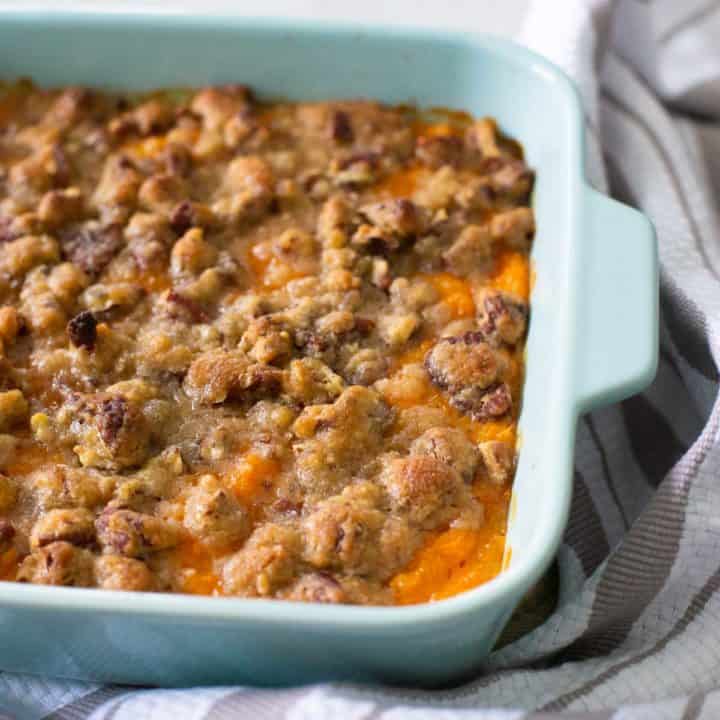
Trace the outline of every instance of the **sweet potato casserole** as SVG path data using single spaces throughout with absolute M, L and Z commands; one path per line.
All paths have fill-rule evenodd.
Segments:
M 500 572 L 515 453 L 529 294 L 528 253 L 535 225 L 529 203 L 533 180 L 518 144 L 501 134 L 492 119 L 359 101 L 313 103 L 261 102 L 243 85 L 135 95 L 71 88 L 45 91 L 23 81 L 0 88 L 0 579 L 43 584 L 361 604 L 403 604 L 443 598 L 485 581 Z

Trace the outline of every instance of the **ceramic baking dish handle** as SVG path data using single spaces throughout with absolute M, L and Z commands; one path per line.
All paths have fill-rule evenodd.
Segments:
M 578 372 L 577 381 L 579 407 L 582 411 L 623 399 L 649 384 L 656 373 L 658 350 L 658 269 L 657 248 L 654 230 L 649 220 L 636 210 L 615 201 L 588 187 L 584 193 L 582 250 L 577 323 Z

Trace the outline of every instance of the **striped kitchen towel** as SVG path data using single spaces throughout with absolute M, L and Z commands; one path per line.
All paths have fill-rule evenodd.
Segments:
M 720 187 L 720 1 L 710 0 L 535 0 L 522 40 L 564 67 L 579 83 L 584 99 L 590 141 L 588 164 L 592 182 L 621 199 L 642 208 L 656 223 L 660 245 L 662 295 L 660 368 L 655 383 L 646 393 L 581 419 L 577 443 L 572 514 L 558 561 L 557 601 L 546 619 L 491 655 L 481 677 L 450 691 L 432 692 L 338 685 L 272 690 L 233 688 L 150 690 L 95 686 L 0 674 L 0 716 L 16 717 L 201 719 L 241 718 L 431 720 L 576 718 L 585 720 L 659 718 L 720 718 L 720 408 L 717 400 L 720 353 L 720 229 L 715 201 Z M 478 5 L 467 1 L 468 18 L 480 11 Z

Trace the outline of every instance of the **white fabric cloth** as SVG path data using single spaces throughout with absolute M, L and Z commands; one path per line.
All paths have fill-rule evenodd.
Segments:
M 479 678 L 461 688 L 438 692 L 335 685 L 275 690 L 244 688 L 152 690 L 106 687 L 0 674 L 0 709 L 10 717 L 98 718 L 215 719 L 234 718 L 437 720 L 556 718 L 635 720 L 646 718 L 720 718 L 720 538 L 716 518 L 720 517 L 720 409 L 717 396 L 720 355 L 720 229 L 715 201 L 720 180 L 720 2 L 713 0 L 535 0 L 521 40 L 561 65 L 578 83 L 584 99 L 589 133 L 589 171 L 592 183 L 641 208 L 655 221 L 659 236 L 662 280 L 661 363 L 656 381 L 646 393 L 581 419 L 576 450 L 575 487 L 571 519 L 558 560 L 559 589 L 555 611 L 544 621 L 492 654 Z

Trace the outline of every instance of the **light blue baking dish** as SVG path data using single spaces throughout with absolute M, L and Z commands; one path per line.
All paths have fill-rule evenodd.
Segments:
M 583 177 L 583 117 L 575 90 L 563 74 L 544 60 L 511 43 L 492 38 L 421 31 L 217 18 L 0 12 L 0 74 L 8 79 L 29 75 L 41 84 L 82 84 L 136 88 L 232 82 L 250 83 L 263 94 L 298 99 L 366 96 L 387 101 L 462 108 L 475 114 L 496 116 L 507 131 L 522 142 L 538 177 L 534 200 L 539 228 L 533 252 L 535 272 L 525 394 L 521 422 L 521 449 L 509 529 L 510 565 L 496 580 L 443 602 L 403 608 L 335 607 L 250 600 L 121 593 L 0 583 L 0 668 L 101 681 L 165 685 L 227 683 L 272 685 L 334 679 L 434 686 L 459 681 L 476 671 L 522 596 L 547 568 L 559 545 L 568 515 L 575 427 L 579 412 L 626 397 L 650 382 L 656 368 L 658 285 L 656 248 L 651 224 L 642 215 L 591 190 Z

